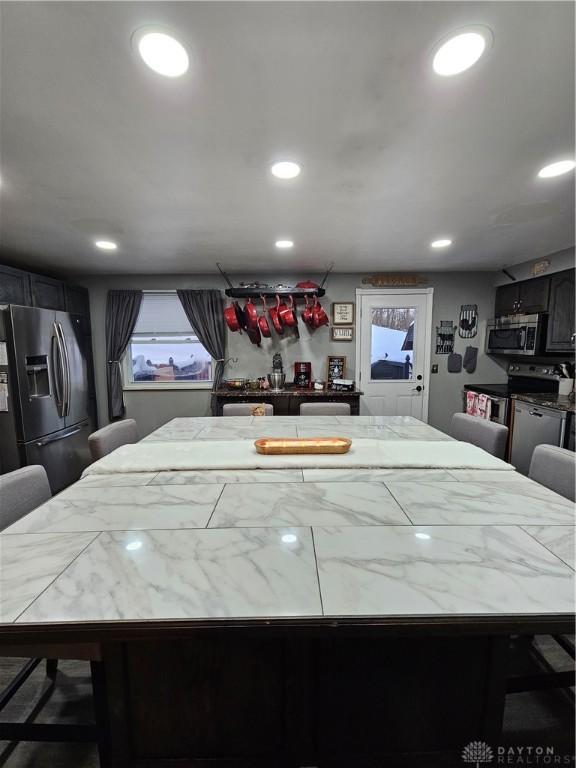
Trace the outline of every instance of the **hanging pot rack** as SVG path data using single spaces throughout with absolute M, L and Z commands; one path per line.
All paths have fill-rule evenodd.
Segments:
M 306 288 L 308 289 L 286 287 L 277 289 L 273 288 L 234 286 L 228 276 L 219 263 L 215 264 L 229 287 L 225 290 L 225 296 L 236 299 L 249 298 L 254 299 L 263 296 L 266 298 L 273 298 L 278 295 L 282 298 L 291 296 L 295 299 L 302 299 L 306 297 L 322 297 L 326 294 L 324 287 L 329 274 L 332 270 L 334 265 L 333 262 L 327 269 L 320 284 L 319 288 Z

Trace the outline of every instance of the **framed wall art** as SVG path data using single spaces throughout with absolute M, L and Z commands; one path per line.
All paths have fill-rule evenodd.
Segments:
M 331 389 L 332 383 L 335 379 L 340 379 L 345 376 L 346 364 L 346 356 L 329 356 L 327 359 L 327 387 Z
M 354 325 L 354 302 L 332 302 L 332 325 Z
M 354 333 L 354 327 L 345 327 L 331 326 L 331 340 L 335 342 L 349 342 L 353 341 Z

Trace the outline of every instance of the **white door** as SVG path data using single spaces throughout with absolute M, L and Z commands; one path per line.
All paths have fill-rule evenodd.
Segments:
M 371 415 L 410 415 L 427 422 L 433 288 L 418 290 L 393 289 L 383 290 L 357 290 L 357 304 L 359 311 L 357 342 L 357 369 L 359 373 L 359 386 L 362 392 L 360 413 Z

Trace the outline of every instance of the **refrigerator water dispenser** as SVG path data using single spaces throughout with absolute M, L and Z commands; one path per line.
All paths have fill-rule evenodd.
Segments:
M 48 360 L 46 355 L 37 355 L 35 356 L 26 356 L 25 361 L 28 386 L 28 393 L 30 398 L 51 397 L 48 367 Z

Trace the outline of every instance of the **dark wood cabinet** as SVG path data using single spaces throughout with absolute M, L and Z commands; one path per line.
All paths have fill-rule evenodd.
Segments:
M 17 269 L 5 266 L 0 266 L 0 304 L 14 304 L 28 306 L 31 304 L 30 284 L 30 277 L 28 273 Z
M 87 336 L 91 334 L 91 329 L 89 309 L 90 307 L 89 294 L 88 290 L 80 286 L 66 284 L 65 287 L 65 297 L 66 311 L 75 314 L 80 315 L 82 319 L 82 333 Z
M 571 269 L 553 275 L 550 279 L 550 290 L 549 313 L 546 346 L 546 352 L 574 352 L 575 316 L 575 271 Z
M 542 313 L 547 311 L 549 302 L 550 277 L 541 277 L 519 282 L 519 300 L 518 311 L 524 314 Z
M 550 277 L 542 277 L 521 281 L 498 287 L 496 291 L 495 312 L 496 317 L 518 313 L 525 314 L 543 313 L 548 310 L 550 283 Z
M 519 283 L 515 282 L 507 285 L 500 286 L 496 289 L 495 310 L 495 317 L 513 314 L 516 312 L 519 296 Z
M 213 415 L 222 416 L 223 405 L 236 402 L 243 402 L 256 404 L 265 402 L 273 405 L 275 415 L 299 415 L 301 404 L 307 402 L 333 402 L 346 403 L 350 405 L 350 415 L 359 415 L 359 399 L 363 393 L 359 391 L 350 392 L 336 391 L 319 391 L 300 389 L 287 389 L 280 392 L 273 392 L 269 390 L 255 391 L 242 391 L 216 390 L 212 394 Z
M 30 279 L 32 298 L 32 305 L 39 308 L 51 309 L 59 311 L 66 311 L 65 288 L 64 283 L 58 280 L 41 275 L 31 274 Z

